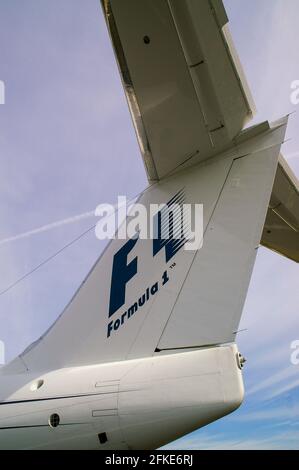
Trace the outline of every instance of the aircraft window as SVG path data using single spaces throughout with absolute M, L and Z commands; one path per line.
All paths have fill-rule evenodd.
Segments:
M 105 444 L 108 440 L 106 432 L 98 434 L 98 437 L 101 444 Z
M 49 423 L 50 427 L 54 428 L 58 427 L 58 426 L 60 423 L 60 417 L 59 415 L 55 413 L 56 414 L 52 414 L 49 419 Z

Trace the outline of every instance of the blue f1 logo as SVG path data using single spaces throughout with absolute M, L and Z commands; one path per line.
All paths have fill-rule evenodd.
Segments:
M 174 255 L 181 249 L 186 242 L 184 234 L 184 222 L 183 217 L 175 217 L 172 211 L 175 206 L 180 208 L 184 200 L 184 191 L 181 190 L 167 203 L 165 208 L 158 212 L 154 217 L 155 236 L 153 240 L 153 258 L 164 248 L 165 250 L 166 262 L 169 262 Z M 112 272 L 109 311 L 109 318 L 125 304 L 126 290 L 126 285 L 137 273 L 137 256 L 128 264 L 128 256 L 135 246 L 140 235 L 136 234 L 134 238 L 130 239 L 114 256 Z M 167 223 L 169 230 L 169 234 L 167 238 L 163 238 L 162 229 Z M 174 233 L 179 234 L 179 236 L 174 237 Z
M 137 242 L 138 238 L 137 234 L 133 239 L 131 239 L 115 254 L 113 262 L 112 276 L 110 296 L 109 317 L 111 317 L 125 302 L 126 283 L 136 275 L 137 271 L 137 256 L 127 265 L 127 259 L 128 255 L 132 250 Z

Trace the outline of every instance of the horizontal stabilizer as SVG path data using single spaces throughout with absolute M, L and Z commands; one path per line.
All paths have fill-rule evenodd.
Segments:
M 202 160 L 221 152 L 239 133 L 252 116 L 254 106 L 235 50 L 233 46 L 227 26 L 228 20 L 221 0 L 102 0 L 108 26 L 122 77 L 125 90 L 149 180 L 154 181 L 166 176 L 173 170 L 195 155 Z
M 261 240 L 261 244 L 299 263 L 299 185 L 298 180 L 289 167 L 284 158 L 280 156 L 267 216 Z

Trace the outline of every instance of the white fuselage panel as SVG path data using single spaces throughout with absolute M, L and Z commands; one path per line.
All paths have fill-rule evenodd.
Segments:
M 150 358 L 99 365 L 62 369 L 35 376 L 29 373 L 13 375 L 0 375 L 1 400 L 0 405 L 0 449 L 151 449 L 156 448 L 221 417 L 231 412 L 241 404 L 243 397 L 243 388 L 242 375 L 237 362 L 237 346 L 226 346 L 166 355 L 161 354 Z M 58 415 L 59 423 L 57 427 L 50 427 L 52 415 Z

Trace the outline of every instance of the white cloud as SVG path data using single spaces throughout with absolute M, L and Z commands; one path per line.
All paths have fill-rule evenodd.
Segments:
M 282 386 L 279 388 L 270 393 L 269 392 L 268 398 L 275 398 L 281 395 L 291 391 L 296 388 L 299 388 L 299 379 L 294 380 L 296 381 L 289 382 L 283 386 Z M 298 367 L 297 370 L 297 374 L 296 374 L 298 377 Z
M 48 224 L 42 226 L 11 237 L 4 238 L 0 240 L 0 245 L 4 245 L 4 244 L 16 241 L 36 235 L 62 226 L 77 222 L 90 217 L 94 217 L 94 211 L 90 211 L 92 212 L 88 212 L 62 220 Z
M 273 434 L 266 438 L 243 438 L 239 439 L 227 438 L 223 435 L 207 436 L 203 435 L 199 432 L 193 437 L 184 438 L 179 441 L 164 447 L 162 449 L 173 450 L 253 450 L 268 450 L 299 449 L 299 431 L 290 432 L 277 434 Z
M 272 387 L 285 380 L 288 380 L 294 376 L 298 376 L 299 368 L 293 365 L 291 365 L 280 371 L 268 377 L 260 383 L 257 384 L 247 391 L 247 396 L 250 396 L 252 394 L 266 390 Z M 265 399 L 267 398 L 267 395 L 264 395 Z
M 247 413 L 233 416 L 230 418 L 234 421 L 246 422 L 259 421 L 263 422 L 267 421 L 280 420 L 289 420 L 296 417 L 299 417 L 299 407 L 290 407 L 280 406 L 277 408 L 273 408 L 256 411 L 251 411 Z

